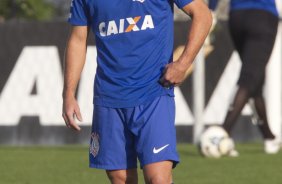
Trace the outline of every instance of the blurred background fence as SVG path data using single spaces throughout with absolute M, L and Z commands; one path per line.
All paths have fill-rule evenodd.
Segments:
M 96 55 L 95 40 L 92 36 L 89 41 L 86 65 L 82 75 L 77 94 L 84 120 L 81 133 L 75 133 L 65 127 L 61 114 L 62 101 L 61 97 L 63 81 L 62 66 L 64 50 L 69 28 L 66 22 L 70 0 L 45 1 L 33 0 L 0 0 L 0 7 L 0 140 L 0 144 L 19 145 L 35 145 L 40 144 L 49 145 L 72 144 L 88 144 L 92 115 L 92 88 L 96 65 L 95 61 Z M 197 61 L 203 64 L 204 68 L 203 79 L 203 98 L 204 106 L 202 110 L 202 120 L 204 125 L 221 124 L 228 108 L 237 79 L 240 67 L 239 57 L 234 51 L 227 27 L 225 14 L 219 11 L 219 20 L 203 49 L 203 58 Z M 282 52 L 282 21 L 280 25 L 273 54 L 269 63 L 265 91 L 271 127 L 277 136 L 281 137 L 282 92 L 281 88 Z M 179 142 L 193 142 L 193 127 L 195 123 L 195 105 L 194 101 L 197 91 L 194 90 L 193 75 L 198 68 L 194 66 L 183 84 L 175 90 L 176 94 L 177 114 L 176 119 L 177 137 Z M 260 140 L 261 136 L 253 122 L 253 112 L 250 105 L 246 105 L 234 129 L 233 134 L 234 140 L 243 142 Z M 178 56 L 185 43 L 186 32 L 190 22 L 176 9 L 174 57 Z M 222 10 L 226 12 L 226 4 L 222 3 Z

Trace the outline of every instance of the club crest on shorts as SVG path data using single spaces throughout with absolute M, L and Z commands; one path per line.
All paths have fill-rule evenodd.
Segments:
M 99 135 L 96 133 L 92 133 L 91 136 L 91 141 L 90 150 L 90 154 L 92 154 L 94 158 L 98 155 L 99 149 Z

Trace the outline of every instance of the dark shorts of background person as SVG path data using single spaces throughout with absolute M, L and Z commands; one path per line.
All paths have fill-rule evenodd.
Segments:
M 235 48 L 239 53 L 242 62 L 242 66 L 240 76 L 238 81 L 238 85 L 242 87 L 246 87 L 249 91 L 251 96 L 255 96 L 262 93 L 263 86 L 265 78 L 265 69 L 272 52 L 276 36 L 278 25 L 278 17 L 269 12 L 263 10 L 251 9 L 246 10 L 234 10 L 230 12 L 229 25 L 231 36 L 233 40 Z

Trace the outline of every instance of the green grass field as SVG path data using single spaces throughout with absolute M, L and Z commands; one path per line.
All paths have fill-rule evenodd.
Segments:
M 104 184 L 109 183 L 104 172 L 100 170 L 88 169 L 88 148 L 85 146 L 46 147 L 2 147 L 0 149 L 0 183 L 3 184 L 91 184 Z M 192 145 L 184 144 L 180 144 L 178 148 L 181 158 L 181 162 L 174 171 L 174 178 L 175 184 L 282 184 L 282 152 L 275 155 L 268 155 L 264 154 L 262 144 L 242 144 L 236 145 L 241 155 L 236 158 L 206 159 L 199 155 L 197 149 Z M 144 183 L 143 178 L 139 177 L 139 183 Z

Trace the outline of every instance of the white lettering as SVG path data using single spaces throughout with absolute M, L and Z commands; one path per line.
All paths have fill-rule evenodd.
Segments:
M 181 91 L 179 87 L 176 87 L 174 93 L 175 91 L 175 95 L 176 111 L 176 117 L 175 119 L 176 123 L 174 124 L 179 125 L 191 125 L 194 121 L 194 117 Z
M 124 19 L 120 19 L 120 23 L 119 27 L 120 25 L 119 29 L 119 33 L 123 33 L 124 31 L 124 24 L 125 20 Z
M 99 27 L 100 35 L 104 37 L 105 36 L 109 36 L 113 34 L 118 34 L 125 33 L 133 31 L 137 31 L 149 29 L 153 29 L 155 28 L 153 20 L 151 15 L 146 15 L 144 18 L 144 19 L 140 16 L 133 17 L 129 17 L 125 19 L 120 19 L 118 23 L 114 20 L 109 21 L 108 23 L 104 22 L 99 23 Z M 141 30 L 139 27 L 137 26 L 141 26 Z M 143 20 L 143 22 L 139 21 L 142 20 Z
M 141 29 L 141 30 L 145 30 L 149 28 L 149 29 L 153 29 L 154 28 L 154 24 L 152 18 L 152 16 L 150 15 L 146 15 L 143 22 Z
M 99 24 L 99 27 L 100 35 L 104 37 L 105 35 L 106 37 L 106 27 L 105 29 L 106 25 L 105 22 L 103 22 Z
M 132 25 L 133 25 L 133 26 L 132 30 L 135 31 L 139 31 L 139 29 L 136 24 L 136 23 L 133 18 L 130 17 L 126 19 L 129 24 Z
M 62 72 L 57 48 L 53 46 L 34 47 L 30 46 L 24 48 L 0 96 L 0 109 L 1 125 L 16 125 L 22 116 L 39 116 L 41 124 L 46 125 L 62 125 L 61 111 L 62 101 L 61 92 L 62 94 Z M 37 93 L 32 96 L 31 92 L 35 83 Z
M 234 52 L 231 57 L 213 93 L 213 94 L 210 99 L 205 110 L 204 117 L 204 121 L 208 124 L 214 124 L 215 122 L 222 123 L 228 110 L 230 104 L 233 99 L 234 93 L 236 89 L 236 84 L 241 65 L 240 59 L 238 53 Z M 247 104 L 244 108 L 242 112 L 242 114 L 247 115 L 251 115 L 252 111 L 251 107 Z
M 110 36 L 112 34 L 118 34 L 118 29 L 116 24 L 115 21 L 109 21 L 107 33 L 107 36 Z

